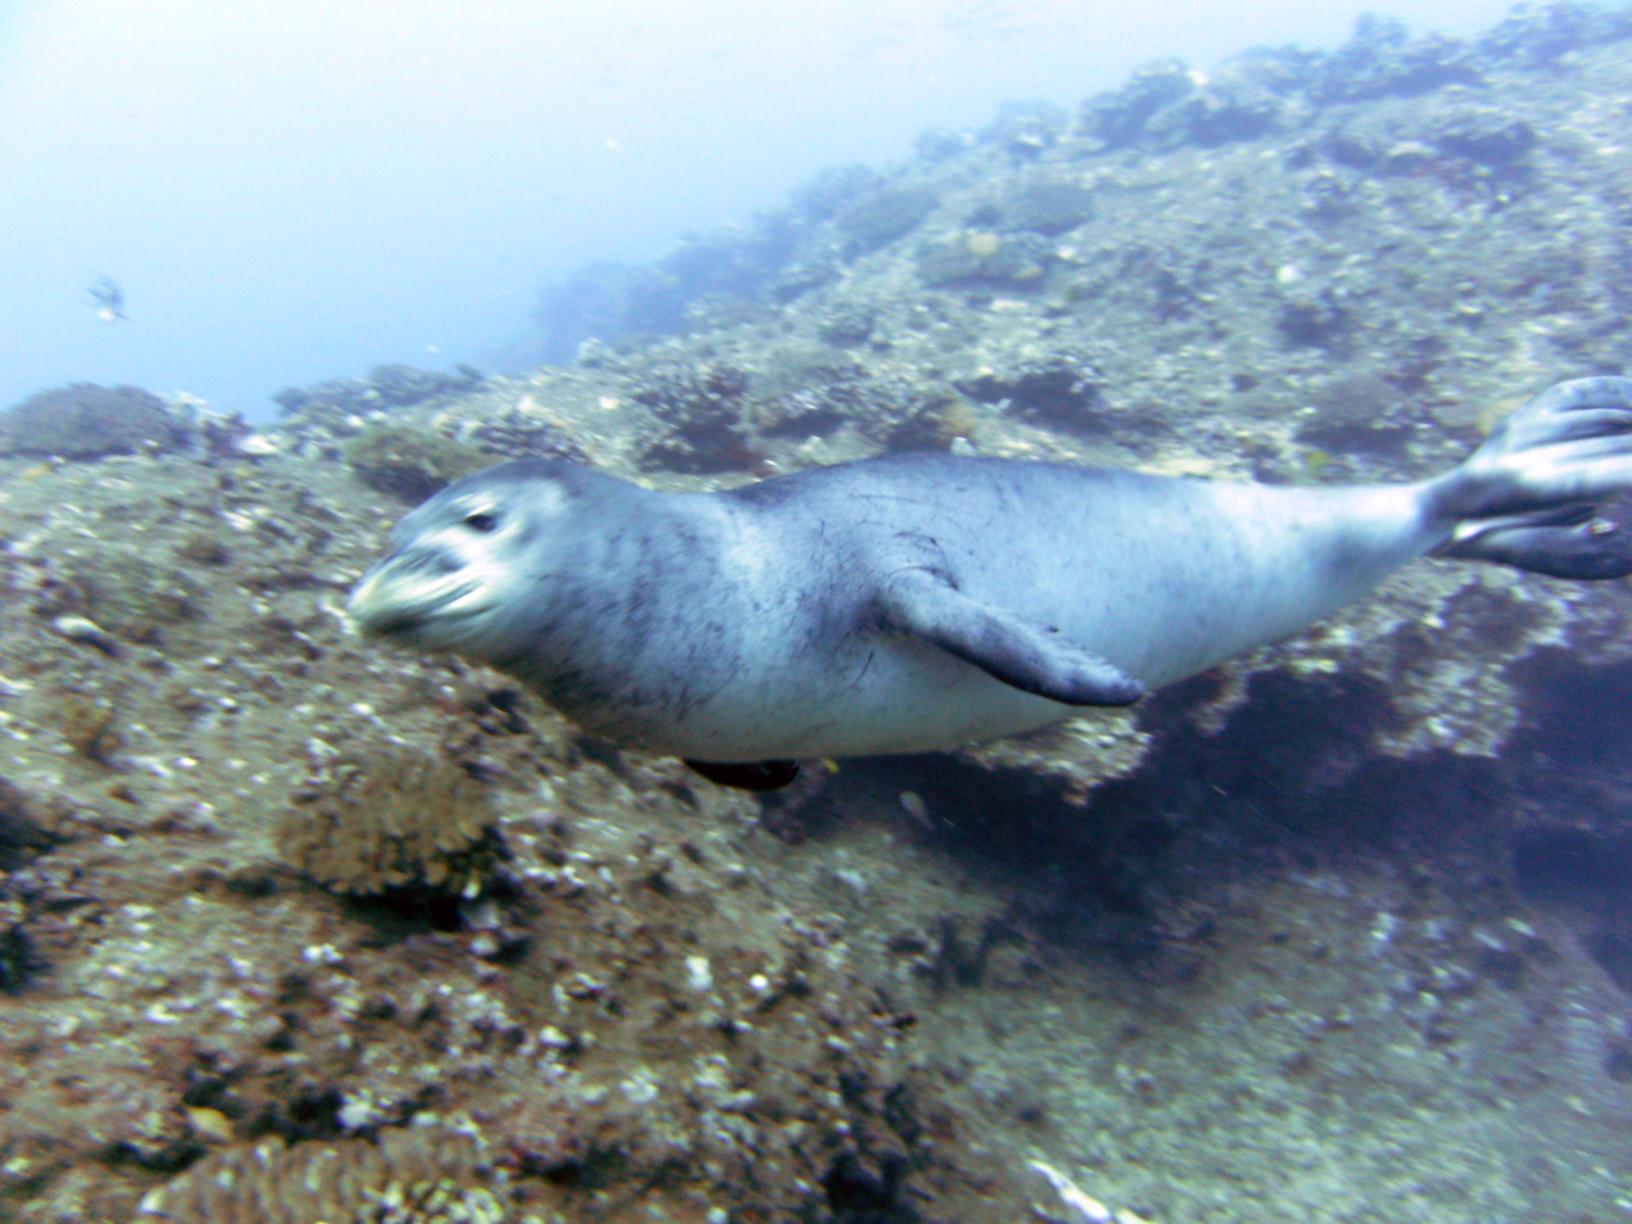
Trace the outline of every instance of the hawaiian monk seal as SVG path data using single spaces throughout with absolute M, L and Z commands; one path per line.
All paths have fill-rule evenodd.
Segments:
M 402 519 L 386 554 L 351 594 L 349 615 L 360 630 L 490 663 L 518 677 L 587 729 L 633 747 L 682 756 L 712 779 L 763 788 L 792 779 L 794 758 L 925 751 L 1025 731 L 1071 716 L 1077 706 L 1130 704 L 1144 692 L 1291 633 L 1356 598 L 1405 561 L 1430 553 L 1499 562 L 1553 575 L 1594 580 L 1632 574 L 1629 534 L 1595 512 L 1599 502 L 1632 489 L 1632 379 L 1594 378 L 1560 384 L 1522 408 L 1454 471 L 1418 484 L 1295 488 L 1177 478 L 1023 461 L 909 454 L 818 469 L 714 494 L 660 494 L 568 462 L 509 462 L 456 482 Z

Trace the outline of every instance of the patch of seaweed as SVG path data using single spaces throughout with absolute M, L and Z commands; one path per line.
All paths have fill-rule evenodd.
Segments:
M 278 831 L 281 851 L 292 864 L 328 888 L 350 896 L 377 897 L 397 890 L 475 897 L 504 850 L 495 829 L 496 815 L 481 784 L 453 762 L 410 749 L 390 747 L 343 759 L 331 768 L 326 783 L 298 792 Z

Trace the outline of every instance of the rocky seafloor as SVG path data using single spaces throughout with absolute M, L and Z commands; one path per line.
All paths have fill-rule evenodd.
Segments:
M 826 174 L 779 213 L 688 245 L 656 269 L 585 273 L 600 338 L 574 336 L 550 297 L 574 358 L 515 378 L 390 369 L 286 393 L 276 430 L 130 388 L 62 387 L 0 419 L 0 1218 L 30 1220 L 1088 1221 L 1099 1203 L 1130 1221 L 1608 1221 L 1632 1217 L 1632 658 L 1628 589 L 1426 561 L 1316 630 L 1118 711 L 964 753 L 814 766 L 792 791 L 755 799 L 583 735 L 501 674 L 350 638 L 340 607 L 397 515 L 448 477 L 513 454 L 569 455 L 668 488 L 705 488 L 892 449 L 933 448 L 1311 483 L 1421 476 L 1455 461 L 1503 411 L 1559 378 L 1626 369 L 1632 331 L 1632 18 L 1555 5 L 1461 44 L 1370 21 L 1337 53 L 1261 52 L 1202 75 L 1159 64 L 1073 113 L 1016 105 L 980 134 L 930 134 L 906 165 Z

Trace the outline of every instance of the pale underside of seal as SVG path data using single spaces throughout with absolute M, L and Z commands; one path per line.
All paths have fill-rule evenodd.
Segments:
M 1580 579 L 1632 573 L 1632 545 L 1602 503 L 1632 488 L 1632 380 L 1601 378 L 1562 384 L 1522 409 L 1455 471 L 1418 484 L 1307 488 L 1193 480 L 1029 462 L 914 454 L 818 469 L 720 494 L 660 494 L 571 463 L 509 463 L 457 482 L 403 519 L 390 550 L 353 592 L 349 613 L 360 629 L 493 664 L 525 682 L 587 729 L 630 746 L 715 764 L 933 750 L 1038 728 L 1092 705 L 1115 705 L 1295 631 L 1360 596 L 1398 566 L 1432 551 Z

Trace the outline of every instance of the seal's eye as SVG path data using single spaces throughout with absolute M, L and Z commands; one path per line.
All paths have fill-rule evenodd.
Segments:
M 498 519 L 496 515 L 488 512 L 477 511 L 466 515 L 463 520 L 464 525 L 474 531 L 485 534 L 493 532 L 498 526 Z

